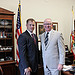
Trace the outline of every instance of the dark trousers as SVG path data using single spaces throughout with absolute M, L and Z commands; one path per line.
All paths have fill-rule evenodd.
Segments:
M 31 72 L 31 75 L 38 75 L 37 72 Z

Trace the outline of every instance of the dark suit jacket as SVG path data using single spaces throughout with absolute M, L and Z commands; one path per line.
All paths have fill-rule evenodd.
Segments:
M 36 40 L 36 45 L 34 44 L 34 40 L 33 39 L 30 35 L 27 30 L 19 36 L 18 40 L 19 54 L 20 58 L 19 67 L 21 74 L 22 75 L 24 75 L 24 69 L 28 67 L 31 67 L 32 71 L 33 72 L 37 71 L 38 65 L 38 40 L 36 35 L 34 35 Z

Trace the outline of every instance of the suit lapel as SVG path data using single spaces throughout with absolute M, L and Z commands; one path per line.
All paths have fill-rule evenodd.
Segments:
M 27 38 L 31 39 L 29 40 L 31 41 L 35 41 L 33 39 L 27 30 L 26 31 Z
M 43 36 L 44 38 L 44 49 L 45 47 L 45 31 Z
M 26 29 L 26 33 L 30 38 L 31 36 L 27 30 Z
M 27 30 L 26 29 L 26 33 L 29 38 L 30 39 L 32 39 L 29 41 L 33 41 L 34 44 L 34 40 L 31 36 Z M 35 39 L 37 44 L 37 39 L 35 33 L 34 36 Z
M 50 35 L 49 38 L 48 43 L 45 48 L 47 49 L 50 44 L 54 34 L 54 30 L 52 30 Z

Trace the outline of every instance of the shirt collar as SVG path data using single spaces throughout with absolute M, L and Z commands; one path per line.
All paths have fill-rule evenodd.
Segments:
M 53 29 L 52 28 L 50 32 L 49 30 L 49 35 L 51 33 Z M 47 35 L 47 30 L 46 33 Z
M 27 28 L 27 30 L 30 35 L 34 33 L 31 33 Z
M 52 28 L 51 31 L 50 30 L 48 35 L 50 38 L 51 33 L 53 30 Z M 45 36 L 46 36 L 47 32 L 46 30 Z

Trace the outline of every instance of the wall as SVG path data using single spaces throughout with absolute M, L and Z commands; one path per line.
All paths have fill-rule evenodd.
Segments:
M 21 16 L 22 20 L 22 24 L 23 32 L 26 30 L 25 21 L 29 18 L 33 18 L 37 21 L 43 22 L 45 18 L 51 18 L 54 22 L 58 22 L 58 31 L 62 32 L 64 37 L 65 43 L 66 44 L 69 46 L 70 49 L 70 34 L 73 22 L 72 21 L 72 6 L 74 7 L 73 9 L 75 13 L 75 0 L 21 0 L 21 12 L 22 18 Z M 19 1 L 17 0 L 0 0 L 0 7 L 2 7 L 9 10 L 14 12 L 15 13 L 14 20 L 14 26 L 15 24 L 14 29 L 14 33 L 15 31 L 16 24 L 17 14 L 18 5 Z M 16 41 L 15 44 L 16 46 Z M 16 50 L 16 47 L 15 48 Z

